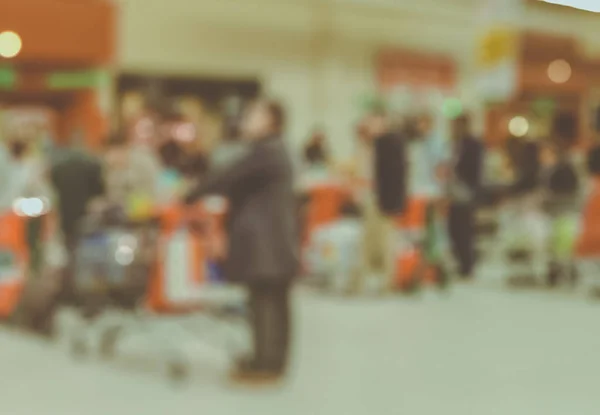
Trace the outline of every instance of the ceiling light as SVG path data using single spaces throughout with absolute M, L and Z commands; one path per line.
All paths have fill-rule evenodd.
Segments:
M 526 136 L 529 131 L 530 126 L 528 121 L 525 117 L 521 116 L 516 116 L 510 120 L 509 125 L 509 131 L 513 136 L 518 137 L 522 137 Z
M 20 52 L 22 48 L 22 41 L 20 36 L 16 33 L 12 31 L 4 31 L 0 33 L 0 57 L 6 58 L 10 59 L 16 57 Z
M 560 84 L 565 83 L 570 80 L 572 74 L 572 70 L 571 66 L 567 61 L 562 59 L 558 59 L 550 63 L 548 67 L 547 72 L 548 76 L 552 82 Z

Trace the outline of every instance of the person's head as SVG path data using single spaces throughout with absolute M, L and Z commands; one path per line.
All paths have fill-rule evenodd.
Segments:
M 321 129 L 315 129 L 309 139 L 309 145 L 318 145 L 322 146 L 325 144 L 326 138 L 324 131 Z
M 578 130 L 578 121 L 575 115 L 569 112 L 558 112 L 554 117 L 552 121 L 552 134 L 553 138 L 559 141 L 564 143 L 568 143 L 572 144 L 577 140 Z
M 546 167 L 554 165 L 558 160 L 558 146 L 554 143 L 548 142 L 543 145 L 542 144 L 540 154 L 540 158 L 542 165 Z
M 252 141 L 273 137 L 279 137 L 283 135 L 285 129 L 286 117 L 285 110 L 281 104 L 273 100 L 263 99 L 251 103 L 244 113 L 242 124 L 242 132 L 244 139 Z
M 308 142 L 305 147 L 305 160 L 311 164 L 319 164 L 326 163 L 328 158 L 326 144 L 325 142 L 326 138 L 324 133 L 320 130 L 316 130 L 310 137 Z
M 179 143 L 173 140 L 167 140 L 160 143 L 157 149 L 158 155 L 160 159 L 163 166 L 170 169 L 174 169 L 179 170 L 184 167 L 185 159 L 185 152 L 183 148 L 179 144 Z
M 590 174 L 595 177 L 600 177 L 600 148 L 597 144 L 589 151 L 588 155 L 587 166 Z
M 372 111 L 366 116 L 364 120 L 364 124 L 365 134 L 367 139 L 372 140 L 377 138 L 383 135 L 389 131 L 389 120 L 387 114 L 383 109 L 377 109 Z
M 463 114 L 454 119 L 452 123 L 452 138 L 455 140 L 460 140 L 470 135 L 471 133 L 471 120 L 469 116 L 465 114 Z
M 19 160 L 23 158 L 27 153 L 29 149 L 29 145 L 26 139 L 20 136 L 16 136 L 11 139 L 8 143 L 8 147 L 11 155 L 14 159 Z
M 417 140 L 423 137 L 423 135 L 421 132 L 419 123 L 420 119 L 417 117 L 409 115 L 404 115 L 399 131 L 402 133 L 403 137 L 409 140 Z
M 432 131 L 434 127 L 434 119 L 432 115 L 428 113 L 425 113 L 420 115 L 417 119 L 417 130 L 419 137 L 424 138 L 428 136 Z
M 129 157 L 130 153 L 129 148 L 129 144 L 125 137 L 119 134 L 113 134 L 106 142 L 105 155 L 105 159 L 107 163 L 110 168 L 122 168 L 126 167 L 129 161 Z
M 360 142 L 367 142 L 368 140 L 368 131 L 367 126 L 365 120 L 361 120 L 356 126 L 355 133 L 356 131 L 356 136 Z

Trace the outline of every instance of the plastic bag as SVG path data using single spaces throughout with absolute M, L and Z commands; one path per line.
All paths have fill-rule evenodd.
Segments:
M 552 227 L 550 241 L 550 249 L 554 258 L 560 260 L 567 260 L 572 259 L 579 232 L 579 221 L 577 216 L 572 214 L 565 214 L 557 217 L 552 220 Z

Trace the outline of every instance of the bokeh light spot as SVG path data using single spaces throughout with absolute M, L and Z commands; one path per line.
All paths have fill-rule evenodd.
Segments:
M 565 83 L 569 81 L 572 75 L 572 69 L 570 64 L 566 60 L 561 59 L 553 61 L 549 64 L 547 72 L 549 78 L 552 82 L 560 84 Z
M 12 31 L 5 31 L 0 33 L 0 56 L 4 58 L 13 58 L 17 56 L 21 51 L 22 47 L 22 41 L 20 36 L 16 33 Z
M 527 135 L 530 127 L 529 122 L 525 117 L 521 116 L 516 116 L 510 120 L 509 125 L 509 131 L 513 136 L 518 137 L 523 137 Z

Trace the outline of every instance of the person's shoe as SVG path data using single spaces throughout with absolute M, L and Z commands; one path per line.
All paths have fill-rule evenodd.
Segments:
M 230 381 L 236 385 L 251 386 L 269 386 L 279 384 L 283 379 L 283 373 L 269 370 L 262 368 L 253 361 L 242 361 L 237 366 L 230 374 Z
M 547 275 L 546 279 L 548 287 L 552 288 L 556 288 L 558 286 L 560 275 L 560 270 L 559 266 L 555 264 L 551 264 L 549 269 Z
M 460 273 L 458 277 L 459 281 L 468 282 L 472 282 L 474 279 L 474 277 L 472 273 Z

